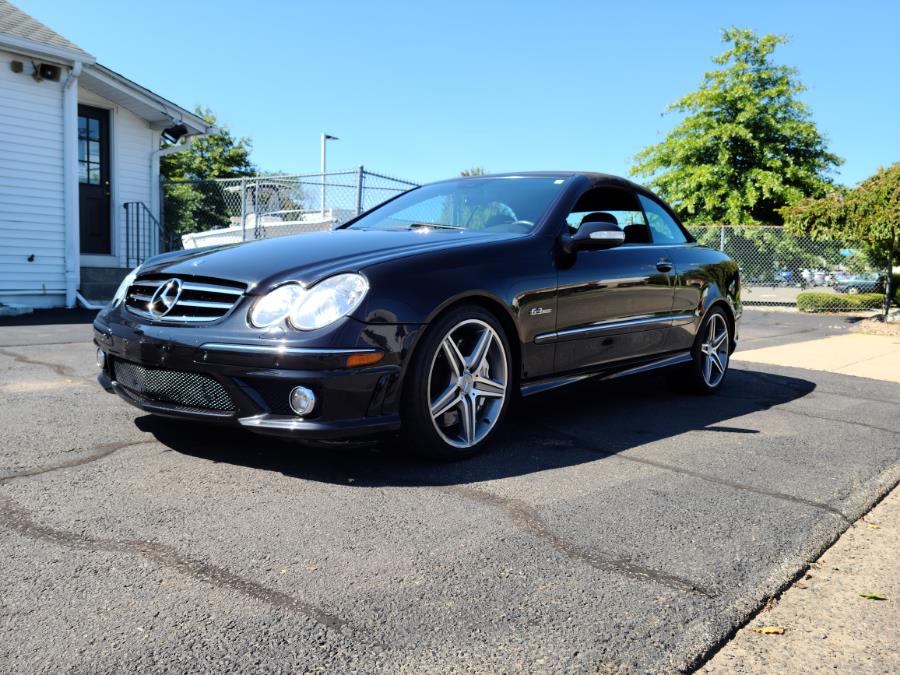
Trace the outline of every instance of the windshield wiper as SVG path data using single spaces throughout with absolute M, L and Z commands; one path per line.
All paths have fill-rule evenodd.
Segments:
M 456 226 L 443 224 L 421 223 L 410 223 L 408 229 L 412 230 L 417 229 L 443 229 L 450 230 L 463 231 L 467 228 Z

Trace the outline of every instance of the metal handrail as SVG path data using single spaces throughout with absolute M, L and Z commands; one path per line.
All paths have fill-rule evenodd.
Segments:
M 138 201 L 124 203 L 126 231 L 126 264 L 130 267 L 136 267 L 152 256 L 172 249 L 172 238 L 167 235 L 159 221 L 145 203 Z

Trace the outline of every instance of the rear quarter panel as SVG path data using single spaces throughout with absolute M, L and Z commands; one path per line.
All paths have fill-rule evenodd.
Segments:
M 671 256 L 676 272 L 673 311 L 677 313 L 692 314 L 694 319 L 677 325 L 673 331 L 672 349 L 686 349 L 690 347 L 704 315 L 715 303 L 726 304 L 736 322 L 740 320 L 741 312 L 739 268 L 725 253 L 691 243 L 671 248 Z

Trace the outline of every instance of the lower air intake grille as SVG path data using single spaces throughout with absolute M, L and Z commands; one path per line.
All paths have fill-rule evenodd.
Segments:
M 170 370 L 150 368 L 129 362 L 116 360 L 114 364 L 114 376 L 119 385 L 143 398 L 158 402 L 174 404 L 195 408 L 229 412 L 234 410 L 233 402 L 224 387 L 217 381 L 203 374 Z

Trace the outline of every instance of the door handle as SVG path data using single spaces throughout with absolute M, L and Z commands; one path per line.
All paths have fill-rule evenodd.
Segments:
M 673 268 L 673 263 L 669 259 L 665 258 L 660 258 L 656 264 L 656 268 L 661 272 L 670 272 Z

